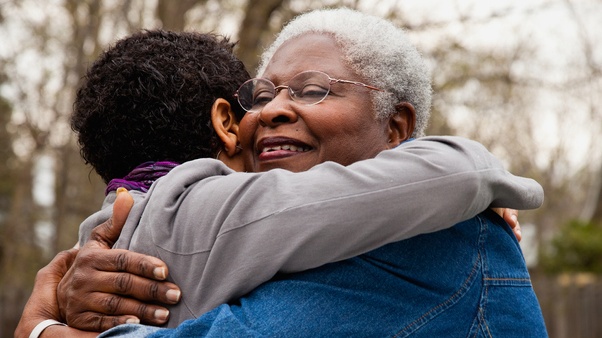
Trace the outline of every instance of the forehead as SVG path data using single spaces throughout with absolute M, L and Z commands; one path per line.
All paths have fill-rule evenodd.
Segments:
M 341 49 L 334 38 L 328 34 L 316 33 L 306 33 L 293 38 L 282 44 L 274 54 L 270 60 L 262 76 L 269 79 L 274 83 L 278 83 L 286 81 L 301 72 L 309 70 L 318 70 L 323 72 L 334 78 L 357 79 L 358 77 L 345 63 Z

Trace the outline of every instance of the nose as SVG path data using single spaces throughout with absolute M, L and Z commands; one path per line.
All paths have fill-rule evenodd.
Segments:
M 259 117 L 258 118 L 260 125 L 264 126 L 275 127 L 281 124 L 290 123 L 295 123 L 299 117 L 293 109 L 292 105 L 293 101 L 289 95 L 287 88 L 279 91 L 272 101 L 268 102 L 259 113 Z

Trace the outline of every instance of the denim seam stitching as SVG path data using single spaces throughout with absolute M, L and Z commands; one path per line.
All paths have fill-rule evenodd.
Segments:
M 481 301 L 481 305 L 479 308 L 479 312 L 480 322 L 481 322 L 485 332 L 488 336 L 489 337 L 493 337 L 490 330 L 485 317 L 485 309 L 487 305 L 487 297 L 489 289 L 488 285 L 484 285 L 484 293 L 483 297 Z
M 482 278 L 487 281 L 518 281 L 529 282 L 532 280 L 529 278 L 515 278 L 507 277 L 503 278 L 487 277 Z
M 470 327 L 469 332 L 469 337 L 471 336 L 475 338 L 477 337 L 479 329 L 479 324 L 480 326 L 478 315 L 474 318 L 473 322 Z M 474 334 L 470 335 L 470 332 L 474 332 Z M 476 325 L 476 329 L 475 327 Z
M 488 231 L 489 225 L 487 221 L 484 221 L 481 215 L 478 215 L 477 218 L 481 225 L 481 230 L 479 236 L 479 253 L 482 254 L 483 259 L 482 266 L 483 271 L 482 284 L 483 290 L 481 298 L 477 316 L 478 316 L 479 327 L 482 327 L 483 333 L 488 335 L 488 337 L 492 337 L 489 327 L 485 318 L 485 310 L 487 303 L 487 297 L 489 289 L 489 285 L 487 285 L 486 281 L 489 280 L 489 264 L 487 252 L 486 248 L 489 233 Z
M 465 294 L 468 289 L 468 285 L 473 283 L 474 281 L 477 269 L 481 260 L 481 254 L 479 251 L 477 258 L 469 275 L 460 288 L 449 298 L 443 302 L 429 310 L 420 317 L 409 324 L 396 334 L 392 337 L 399 337 L 412 327 L 415 326 L 414 331 L 420 327 L 425 324 L 419 325 L 417 324 L 425 318 L 435 312 L 441 308 L 445 308 L 451 303 L 460 298 Z

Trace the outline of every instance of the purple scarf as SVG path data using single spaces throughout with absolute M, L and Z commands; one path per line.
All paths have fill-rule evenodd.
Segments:
M 146 162 L 138 166 L 127 175 L 121 179 L 117 178 L 113 179 L 109 182 L 105 191 L 105 195 L 112 191 L 116 191 L 119 187 L 123 187 L 129 190 L 137 190 L 146 193 L 154 181 L 165 175 L 175 167 L 179 165 L 178 163 L 168 161 L 150 162 Z

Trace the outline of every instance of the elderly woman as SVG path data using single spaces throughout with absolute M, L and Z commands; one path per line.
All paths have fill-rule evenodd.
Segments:
M 351 208 L 344 209 L 348 195 L 337 195 L 336 187 L 345 188 L 344 181 L 312 193 L 320 195 L 309 215 L 294 210 L 294 204 L 269 215 L 282 222 L 279 213 L 293 217 L 311 216 L 310 225 L 324 214 L 343 223 L 353 221 L 349 211 L 369 214 L 354 229 L 370 228 L 405 206 L 429 210 L 426 191 L 439 192 L 444 201 L 457 200 L 451 185 L 470 171 L 458 172 L 442 185 L 432 185 L 437 175 L 425 180 L 421 172 L 456 164 L 447 156 L 454 151 L 477 153 L 476 149 L 452 138 L 417 140 L 398 145 L 412 136 L 422 136 L 428 115 L 430 89 L 426 72 L 419 55 L 403 37 L 402 32 L 383 20 L 346 10 L 314 12 L 300 17 L 287 26 L 267 54 L 260 72 L 262 77 L 243 84 L 238 92 L 240 105 L 249 112 L 241 121 L 240 136 L 246 167 L 257 172 L 275 168 L 303 171 L 325 161 L 331 161 L 307 172 L 352 174 L 357 184 Z M 374 250 L 356 257 L 303 272 L 279 275 L 235 302 L 224 304 L 192 321 L 185 322 L 174 331 L 162 329 L 158 335 L 255 336 L 265 335 L 286 336 L 381 336 L 419 334 L 431 336 L 481 334 L 535 336 L 546 335 L 542 317 L 516 240 L 505 223 L 492 212 L 486 212 L 448 229 L 375 248 L 388 241 L 382 238 L 358 251 Z M 155 235 L 176 238 L 156 245 L 163 250 L 185 256 L 203 248 L 195 245 L 203 235 L 189 236 L 169 228 Z M 290 179 L 290 194 L 272 200 L 273 205 L 284 205 L 303 189 L 303 177 L 298 175 L 301 185 Z M 287 174 L 282 170 L 254 176 L 264 186 L 278 184 Z M 475 156 L 470 172 L 499 171 L 486 159 Z M 153 203 L 153 195 L 160 202 L 170 187 L 163 184 L 178 168 L 157 183 L 148 203 Z M 389 195 L 379 200 L 371 197 L 379 191 L 369 189 L 380 183 L 380 190 L 392 190 L 403 185 L 403 196 Z M 224 191 L 216 183 L 211 199 L 226 201 L 222 196 L 244 196 L 244 190 Z M 396 179 L 382 182 L 384 171 L 372 168 L 384 163 L 387 172 L 395 172 L 394 159 L 399 167 Z M 436 148 L 444 160 L 424 165 L 421 159 Z M 540 203 L 529 200 L 524 191 L 514 194 L 521 202 L 518 208 Z M 261 213 L 247 203 L 248 220 L 261 220 Z M 105 333 L 118 334 L 120 330 L 145 330 L 149 328 L 134 325 Z M 413 183 L 397 176 L 418 176 L 424 179 Z M 230 208 L 217 212 L 228 221 Z M 348 31 L 350 27 L 361 28 L 363 34 Z M 233 175 L 243 183 L 247 174 Z M 457 219 L 456 209 L 445 217 Z M 291 237 L 288 244 L 297 246 L 297 238 Z M 528 183 L 516 181 L 504 185 L 511 186 Z M 378 155 L 374 160 L 352 163 Z M 363 236 L 377 236 L 368 229 Z M 378 35 L 382 45 L 370 38 Z M 391 217 L 397 224 L 403 218 Z M 222 238 L 237 227 L 230 227 Z M 240 211 L 235 218 L 246 217 Z M 439 146 L 428 146 L 429 140 Z M 201 278 L 192 273 L 188 278 Z M 340 164 L 350 166 L 344 171 Z M 244 249 L 238 255 L 248 255 Z

